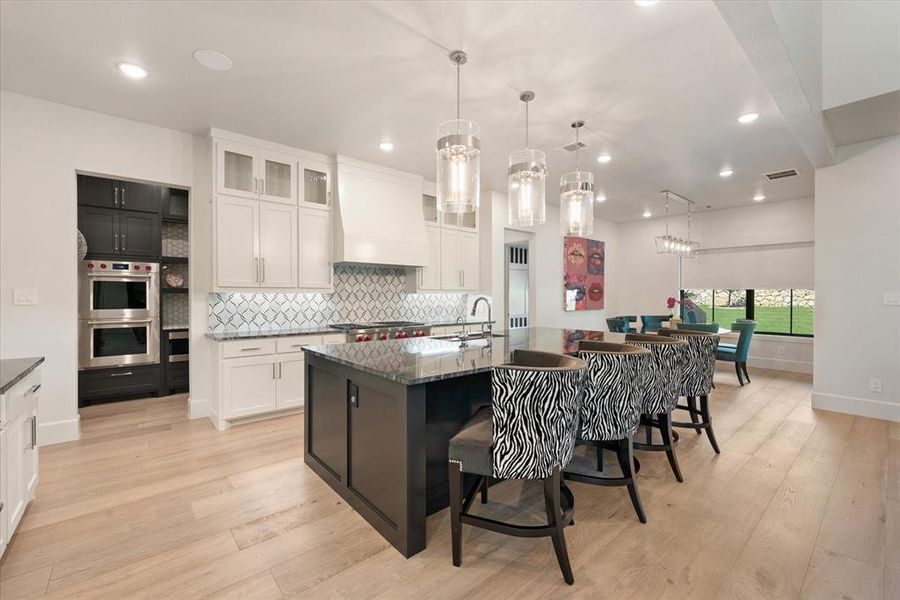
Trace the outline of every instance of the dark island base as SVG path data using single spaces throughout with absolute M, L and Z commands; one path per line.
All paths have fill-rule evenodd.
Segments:
M 426 516 L 449 506 L 448 463 L 448 442 L 479 407 L 491 404 L 491 374 L 485 372 L 415 385 L 405 385 L 307 354 L 306 363 L 305 437 L 304 462 L 314 471 L 407 558 L 426 548 Z M 473 477 L 466 487 L 475 485 L 477 478 Z

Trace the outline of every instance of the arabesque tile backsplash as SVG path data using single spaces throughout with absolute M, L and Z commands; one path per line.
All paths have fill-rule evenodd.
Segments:
M 407 294 L 405 290 L 405 270 L 400 268 L 348 265 L 335 265 L 334 294 L 253 292 L 242 293 L 222 292 L 209 294 L 208 329 L 212 332 L 235 331 L 251 331 L 277 328 L 317 326 L 343 322 L 368 322 L 384 320 L 452 321 L 466 313 L 466 293 L 452 293 Z

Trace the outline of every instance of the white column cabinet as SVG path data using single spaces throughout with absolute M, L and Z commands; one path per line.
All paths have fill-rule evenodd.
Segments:
M 257 234 L 260 260 L 260 286 L 267 288 L 285 288 L 296 287 L 298 283 L 298 208 L 271 203 L 259 202 L 259 226 Z
M 332 226 L 332 220 L 331 211 L 303 206 L 299 209 L 299 288 L 327 288 L 333 285 Z
M 215 249 L 216 281 L 217 287 L 259 287 L 259 201 L 225 196 L 220 196 L 216 198 L 215 211 Z
M 428 236 L 429 246 L 429 251 L 427 259 L 427 265 L 423 267 L 419 270 L 419 289 L 424 291 L 437 290 L 441 290 L 441 231 L 439 227 L 435 226 L 426 226 L 426 232 Z
M 457 290 L 461 289 L 462 283 L 462 274 L 460 268 L 460 254 L 459 250 L 461 233 L 459 231 L 442 229 L 441 234 L 441 288 L 445 290 Z

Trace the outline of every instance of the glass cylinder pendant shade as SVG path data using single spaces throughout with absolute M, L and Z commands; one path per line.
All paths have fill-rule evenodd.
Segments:
M 449 213 L 462 214 L 475 211 L 479 208 L 480 188 L 480 159 L 481 145 L 478 125 L 472 121 L 456 119 L 443 123 L 438 127 L 437 155 L 437 193 L 439 210 Z
M 585 171 L 575 171 L 564 174 L 560 180 L 560 217 L 561 231 L 564 236 L 585 236 L 593 233 L 593 202 L 594 198 L 593 181 L 593 174 Z
M 545 200 L 546 158 L 543 151 L 531 149 L 524 149 L 512 153 L 509 157 L 508 184 L 508 223 L 513 226 L 534 226 L 543 224 L 545 220 L 546 205 Z

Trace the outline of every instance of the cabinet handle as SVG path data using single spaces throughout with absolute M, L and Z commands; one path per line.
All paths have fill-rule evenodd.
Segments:
M 37 384 L 33 386 L 32 387 L 27 394 L 29 394 L 33 395 L 34 394 L 41 388 L 41 384 Z
M 108 376 L 113 377 L 118 377 L 129 376 L 133 375 L 133 372 L 124 372 L 120 373 L 112 373 Z
M 256 283 L 260 283 L 261 280 L 260 275 L 260 258 L 256 256 Z
M 31 437 L 32 435 L 31 444 L 32 451 L 36 446 L 36 437 L 37 433 L 36 424 L 36 415 L 31 417 Z
M 125 252 L 126 246 L 126 234 L 122 233 L 121 236 L 121 250 Z
M 259 178 L 255 177 L 253 179 L 253 192 L 255 193 L 257 192 L 258 184 L 258 179 Z
M 114 233 L 113 237 L 114 245 L 114 249 L 117 253 L 119 249 L 118 244 L 118 234 L 116 233 Z
M 272 365 L 272 378 L 274 379 L 278 378 L 276 376 L 276 363 L 273 362 Z
M 119 189 L 117 186 L 114 186 L 114 206 L 118 207 L 119 203 L 118 195 Z
M 261 194 L 265 195 L 265 179 L 263 178 L 260 179 L 261 189 Z
M 311 344 L 298 343 L 300 344 L 293 344 L 292 347 L 306 347 L 310 345 Z
M 282 370 L 283 364 L 284 363 L 280 362 L 278 364 L 278 378 L 281 379 L 282 377 Z
M 121 191 L 121 205 L 124 209 L 125 206 L 126 200 L 126 189 L 123 185 L 123 187 Z
M 241 348 L 240 350 L 241 352 L 248 351 L 256 351 L 261 350 L 261 347 L 248 347 L 244 348 Z
M 262 271 L 261 282 L 265 282 L 266 278 L 266 260 L 264 257 L 260 259 L 261 261 Z

